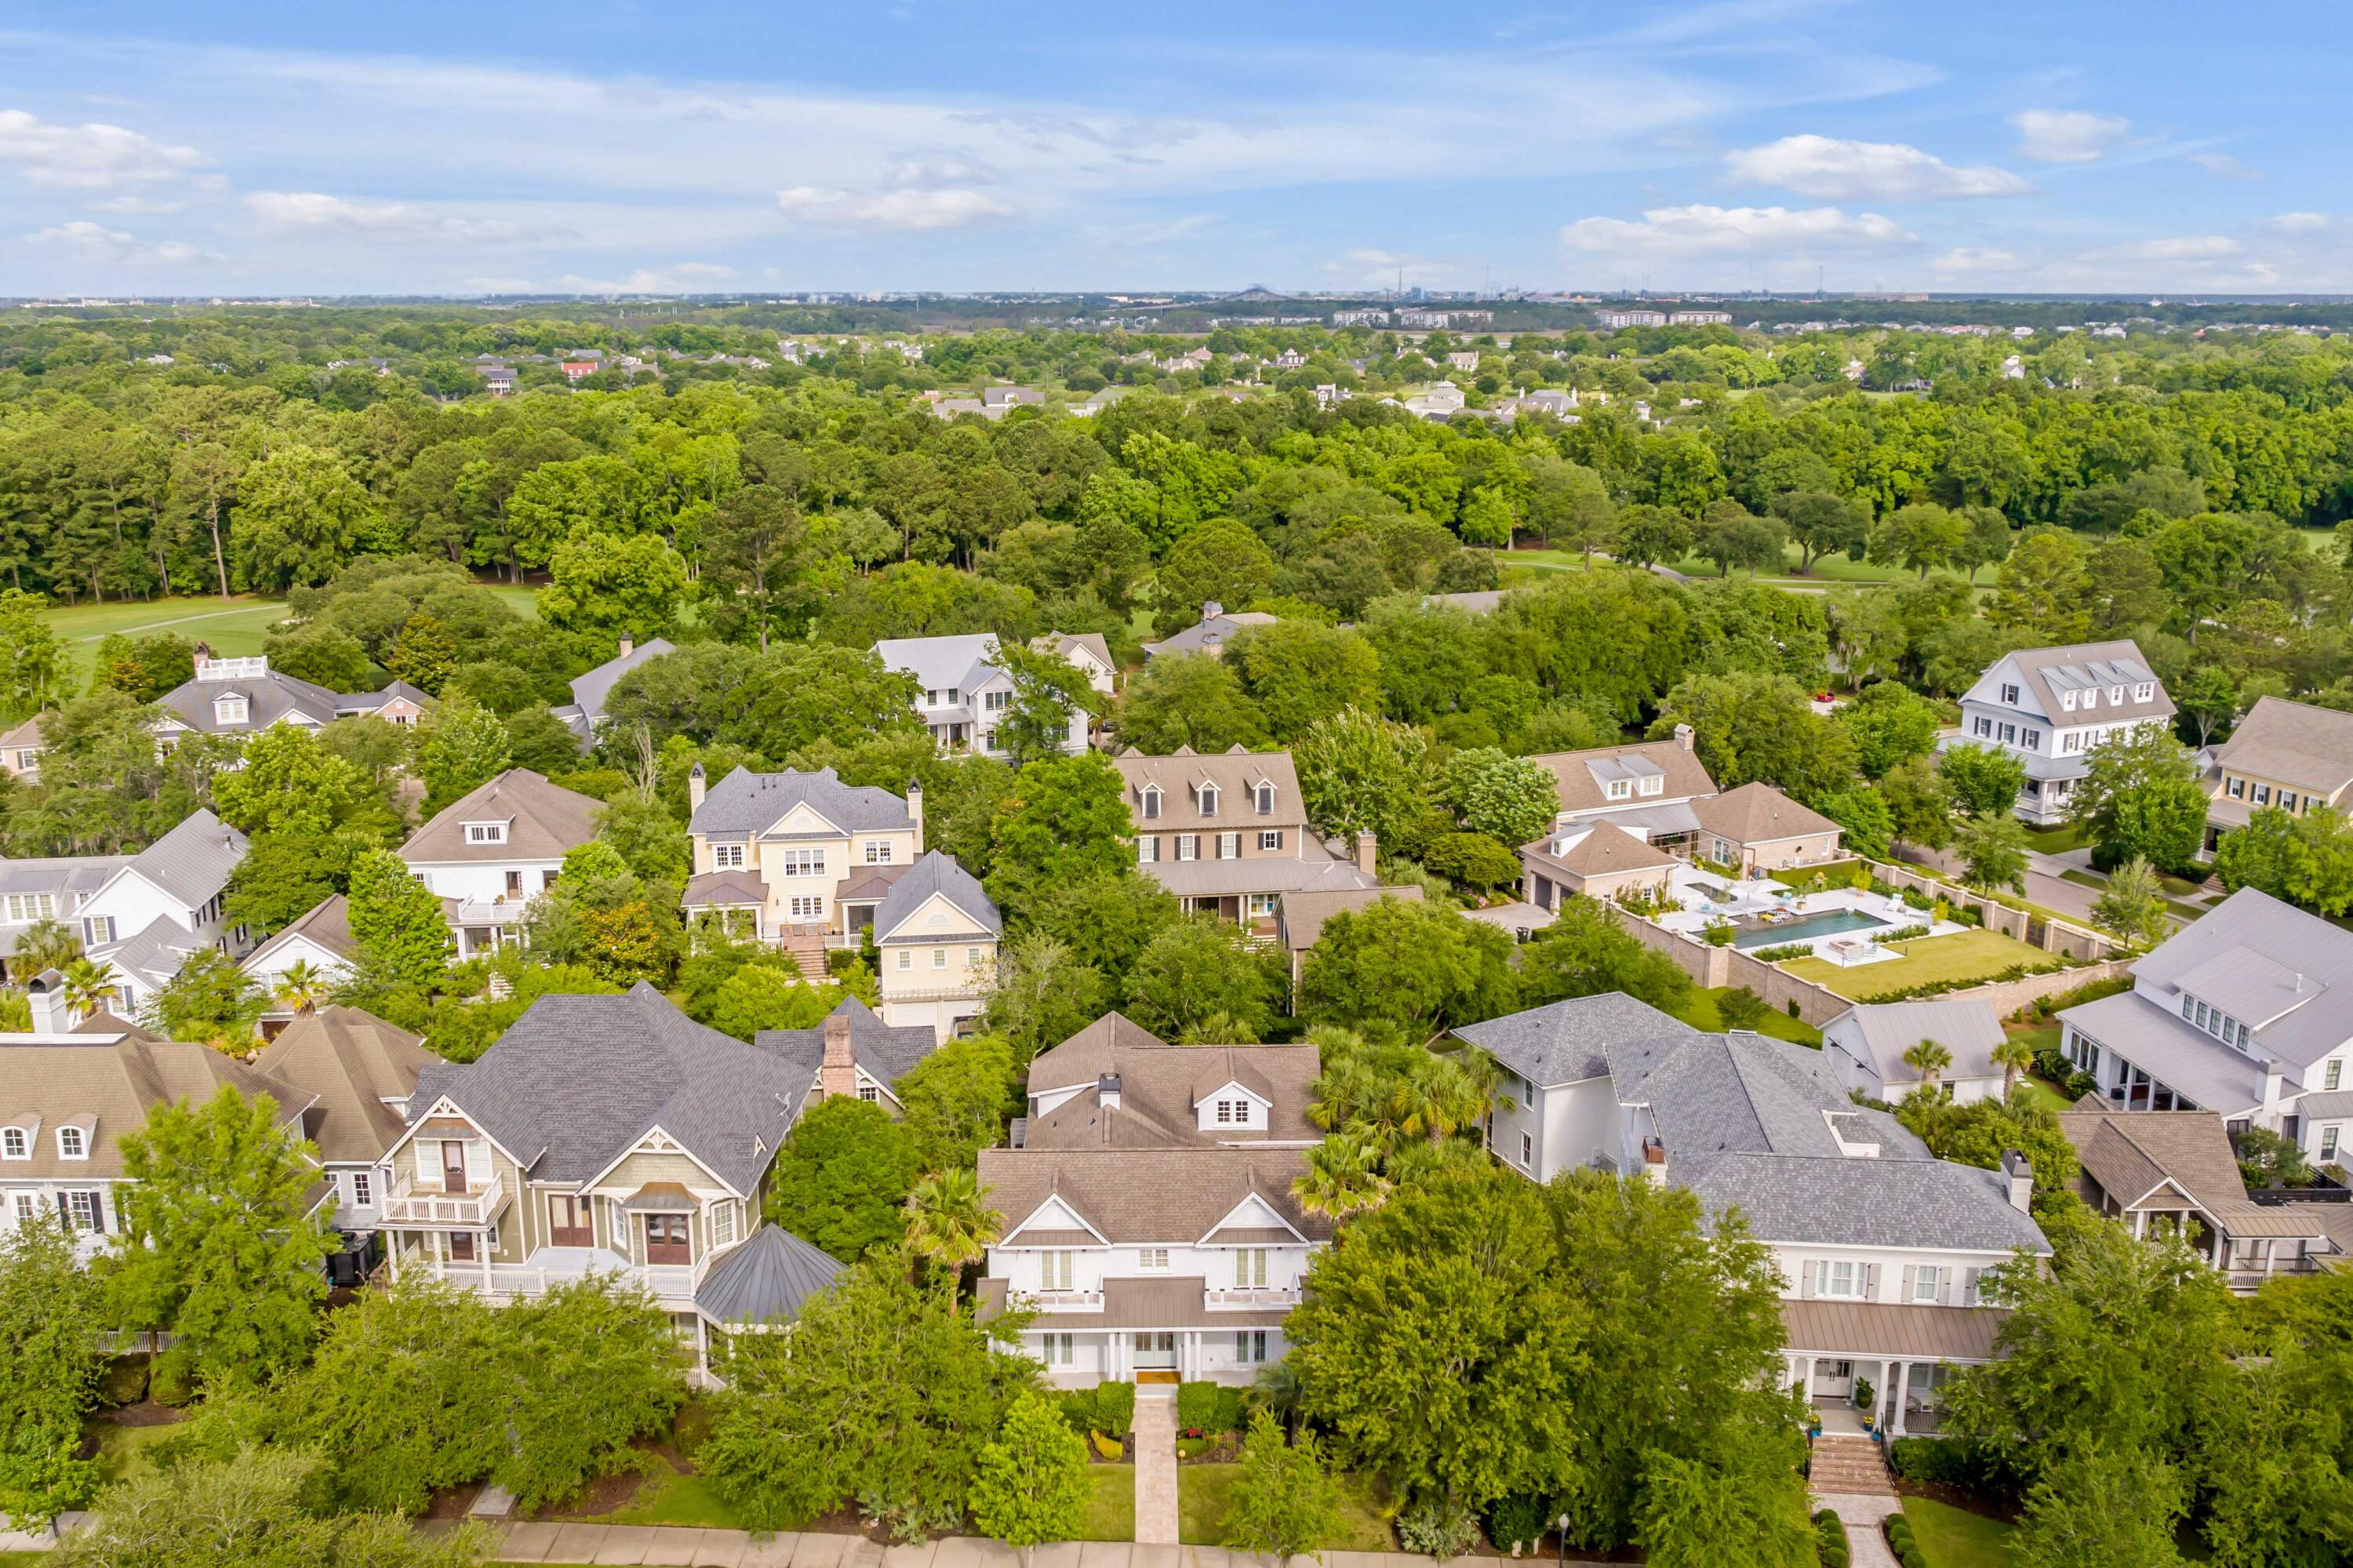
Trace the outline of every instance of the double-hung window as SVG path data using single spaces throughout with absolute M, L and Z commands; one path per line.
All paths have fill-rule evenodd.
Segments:
M 1239 858 L 1241 834 L 1236 832 L 1221 832 L 1217 835 L 1216 852 L 1218 859 L 1223 860 Z
M 2337 1090 L 2340 1086 L 2344 1063 L 2342 1058 L 2332 1058 L 2327 1062 L 2325 1074 L 2324 1088 L 2328 1091 Z
M 1816 1295 L 1826 1298 L 1858 1298 L 1864 1295 L 1866 1277 L 1864 1265 L 1849 1260 L 1825 1261 L 1816 1263 L 1817 1277 Z
M 1265 1288 L 1268 1280 L 1267 1248 L 1240 1248 L 1236 1252 L 1236 1285 L 1239 1289 Z
M 892 864 L 894 849 L 891 840 L 868 840 L 864 845 L 864 862 L 869 864 Z
M 1166 1270 L 1171 1266 L 1170 1249 L 1164 1247 L 1145 1247 L 1139 1249 L 1138 1265 L 1140 1268 L 1147 1270 Z
M 1050 1368 L 1069 1367 L 1072 1362 L 1074 1358 L 1074 1336 L 1067 1332 L 1050 1332 L 1041 1336 L 1041 1353 L 1044 1363 Z
M 373 1186 L 371 1173 L 367 1171 L 354 1171 L 348 1173 L 350 1201 L 354 1207 L 363 1208 L 371 1206 L 373 1200 Z
M 1915 1302 L 1935 1303 L 1941 1299 L 1944 1279 L 1944 1269 L 1937 1266 L 1921 1266 L 1915 1270 L 1912 1299 Z
M 789 877 L 811 877 L 824 874 L 826 868 L 825 852 L 820 848 L 795 848 L 783 851 L 781 857 L 781 874 Z
M 745 865 L 745 846 L 739 844 L 715 844 L 711 847 L 713 868 L 718 870 L 741 869 Z
M 799 921 L 818 920 L 823 918 L 824 900 L 821 895 L 793 895 L 787 900 L 788 912 L 791 918 Z
M 1160 838 L 1156 835 L 1141 835 L 1137 841 L 1137 853 L 1138 863 L 1143 864 L 1156 863 L 1160 859 Z
M 94 1234 L 102 1230 L 100 1194 L 95 1191 L 74 1191 L 65 1194 L 66 1216 L 72 1228 L 79 1233 Z
M 1283 832 L 1280 830 L 1262 830 L 1258 836 L 1258 848 L 1262 853 L 1280 853 L 1283 847 Z
M 1198 859 L 1199 851 L 1199 834 L 1182 834 L 1176 836 L 1176 859 L 1180 862 L 1190 862 Z
M 1235 1355 L 1238 1363 L 1253 1364 L 1264 1362 L 1268 1358 L 1268 1333 L 1265 1330 L 1237 1330 Z

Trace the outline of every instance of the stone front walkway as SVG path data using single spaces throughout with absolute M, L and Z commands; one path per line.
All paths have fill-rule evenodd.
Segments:
M 1134 1531 L 1136 1543 L 1174 1547 L 1180 1542 L 1180 1513 L 1176 1438 L 1176 1386 L 1167 1384 L 1138 1384 L 1134 1415 Z
M 1892 1495 L 1816 1494 L 1812 1498 L 1816 1508 L 1831 1508 L 1846 1526 L 1849 1542 L 1851 1568 L 1899 1568 L 1885 1538 L 1879 1522 L 1887 1516 L 1902 1511 L 1900 1499 Z

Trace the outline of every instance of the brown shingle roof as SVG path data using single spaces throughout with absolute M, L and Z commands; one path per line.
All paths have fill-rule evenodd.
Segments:
M 978 1156 L 979 1183 L 989 1192 L 988 1204 L 1004 1215 L 1008 1235 L 1054 1195 L 1059 1197 L 1113 1245 L 1189 1245 L 1212 1230 L 1255 1192 L 1288 1224 L 1309 1240 L 1328 1240 L 1333 1231 L 1328 1218 L 1304 1211 L 1292 1195 L 1292 1183 L 1305 1169 L 1306 1150 L 1245 1147 L 1167 1150 L 984 1150 Z
M 1032 1096 L 1079 1086 L 1080 1093 L 1027 1125 L 1027 1150 L 1185 1148 L 1242 1141 L 1311 1142 L 1322 1136 L 1304 1117 L 1309 1086 L 1319 1072 L 1319 1052 L 1314 1044 L 1183 1046 L 1164 1042 L 1114 1012 L 1031 1061 L 1028 1087 Z M 1270 1100 L 1269 1128 L 1263 1134 L 1231 1128 L 1205 1133 L 1198 1130 L 1195 1105 L 1229 1082 L 1238 1082 Z M 1121 1079 L 1119 1107 L 1108 1110 L 1103 1106 L 1099 1081 L 1108 1074 Z
M 1556 775 L 1560 810 L 1566 813 L 1581 813 L 1715 794 L 1716 786 L 1696 756 L 1672 738 L 1630 745 L 1529 757 Z M 1653 765 L 1663 776 L 1661 791 L 1653 796 L 1632 795 L 1622 800 L 1609 800 L 1592 765 L 1609 765 L 1621 759 L 1635 759 Z
M 1749 845 L 1841 831 L 1840 825 L 1763 782 L 1751 781 L 1725 793 L 1694 802 L 1694 809 L 1704 829 L 1725 839 Z
M 1584 877 L 1672 866 L 1674 858 L 1644 840 L 1604 821 L 1596 824 L 1565 850 L 1556 854 L 1549 846 L 1560 841 L 1552 838 L 1526 847 L 1534 853 L 1580 877 Z
M 30 1160 L 7 1161 L 0 1174 L 27 1178 L 120 1177 L 123 1171 L 120 1139 L 142 1128 L 153 1107 L 185 1099 L 205 1104 L 224 1086 L 234 1086 L 249 1097 L 267 1093 L 289 1114 L 301 1110 L 305 1096 L 204 1044 L 152 1041 L 135 1033 L 114 1042 L 71 1045 L 0 1044 L 0 1125 L 28 1126 L 37 1118 L 38 1132 L 30 1140 Z M 54 1130 L 63 1124 L 87 1125 L 95 1117 L 88 1160 L 60 1159 Z
M 406 1122 L 402 1110 L 385 1103 L 388 1099 L 406 1103 L 415 1088 L 420 1070 L 439 1059 L 425 1049 L 420 1039 L 360 1009 L 332 1005 L 290 1023 L 256 1059 L 255 1069 L 289 1086 L 300 1102 L 314 1101 L 305 1128 L 329 1162 L 364 1162 L 379 1159 L 401 1135 Z
M 2353 780 L 2353 715 L 2267 695 L 2260 698 L 2231 738 L 2216 748 L 2215 762 L 2221 767 L 2284 784 L 2332 800 Z
M 1293 758 L 1288 751 L 1250 753 L 1237 746 L 1221 754 L 1198 754 L 1185 747 L 1166 757 L 1147 756 L 1131 747 L 1113 759 L 1125 782 L 1125 800 L 1140 832 L 1182 832 L 1284 828 L 1296 829 L 1306 821 Z M 1147 784 L 1156 784 L 1162 792 L 1162 816 L 1148 822 L 1141 817 L 1140 797 Z M 1263 779 L 1276 788 L 1271 815 L 1258 813 L 1250 790 Z M 1204 783 L 1214 784 L 1219 791 L 1216 811 L 1205 816 L 1199 809 L 1198 790 Z
M 269 958 L 298 938 L 306 938 L 339 957 L 350 958 L 357 949 L 349 927 L 347 899 L 343 894 L 331 895 L 271 937 L 245 959 L 243 966 L 249 973 Z
M 2317 1222 L 2291 1206 L 2255 1205 L 2248 1195 L 2220 1114 L 2207 1111 L 2125 1112 L 2088 1094 L 2058 1118 L 2085 1172 L 2117 1204 L 2130 1208 L 2167 1181 L 2232 1234 L 2248 1235 L 2316 1235 L 2323 1233 Z M 2174 1207 L 2161 1197 L 2152 1207 Z
M 1372 886 L 1356 888 L 1301 890 L 1283 893 L 1279 903 L 1280 927 L 1283 942 L 1289 950 L 1301 953 L 1314 947 L 1325 922 L 1336 914 L 1359 912 L 1384 896 L 1393 896 L 1406 902 L 1423 902 L 1424 889 L 1419 884 L 1390 887 Z
M 455 862 L 559 859 L 569 850 L 593 839 L 602 801 L 555 785 L 536 771 L 511 768 L 450 805 L 420 828 L 401 849 L 402 859 L 411 864 Z M 465 823 L 502 820 L 509 823 L 506 842 L 471 845 L 466 841 Z

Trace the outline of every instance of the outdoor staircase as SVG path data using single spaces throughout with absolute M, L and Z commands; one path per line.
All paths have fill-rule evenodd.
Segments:
M 1866 1437 L 1822 1436 L 1811 1441 L 1809 1470 L 1810 1489 L 1818 1495 L 1894 1497 L 1895 1492 L 1878 1444 Z
M 828 979 L 827 956 L 823 927 L 815 925 L 786 926 L 778 938 L 779 947 L 795 962 L 805 980 L 814 984 L 823 984 Z

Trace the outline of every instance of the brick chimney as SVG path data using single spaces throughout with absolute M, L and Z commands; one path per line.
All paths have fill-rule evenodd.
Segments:
M 2022 1213 L 2030 1212 L 2033 1183 L 2031 1162 L 2021 1151 L 2011 1150 L 2004 1152 L 2000 1167 L 2008 1181 L 2008 1194 L 2012 1206 Z
M 701 808 L 704 801 L 707 790 L 707 779 L 704 766 L 698 761 L 691 770 L 688 782 L 688 789 L 691 814 Z
M 1359 831 L 1356 840 L 1356 863 L 1360 870 L 1368 875 L 1376 874 L 1377 859 L 1377 842 L 1375 834 L 1368 831 Z
M 1678 746 L 1686 752 L 1693 752 L 1694 745 L 1694 729 L 1690 724 L 1677 724 L 1673 730 L 1673 737 Z
M 818 1086 L 820 1099 L 839 1097 L 857 1097 L 857 1079 L 855 1061 L 850 1040 L 849 1019 L 838 1012 L 826 1017 L 822 1025 L 823 1052 Z

